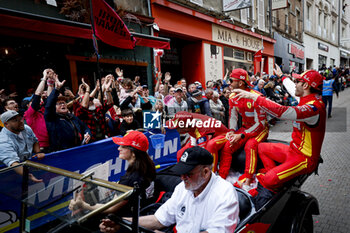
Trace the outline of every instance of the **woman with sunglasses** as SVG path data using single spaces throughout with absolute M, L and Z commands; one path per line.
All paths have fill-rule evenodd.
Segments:
M 130 131 L 123 137 L 114 137 L 113 142 L 119 146 L 119 158 L 128 162 L 128 167 L 125 175 L 121 177 L 119 184 L 121 184 L 133 187 L 136 181 L 141 189 L 141 200 L 140 202 L 141 208 L 147 204 L 147 198 L 151 196 L 152 192 L 153 183 L 156 173 L 154 164 L 147 152 L 149 146 L 149 142 L 147 138 L 143 133 L 136 131 Z M 132 212 L 131 209 L 133 201 L 129 199 L 127 199 L 105 210 L 104 213 L 113 213 L 119 216 L 131 216 Z M 72 210 L 79 208 L 90 210 L 96 209 L 102 206 L 102 204 L 91 205 L 82 200 L 80 194 L 76 199 L 71 201 L 69 205 L 69 209 Z

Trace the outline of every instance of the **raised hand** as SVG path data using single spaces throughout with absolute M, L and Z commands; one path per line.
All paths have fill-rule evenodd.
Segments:
M 85 87 L 85 91 L 87 92 L 90 92 L 90 87 L 84 80 L 84 78 L 82 78 L 82 85 L 86 86 Z
M 283 72 L 282 72 L 280 67 L 275 63 L 275 69 L 273 69 L 274 74 L 278 77 L 281 77 L 283 74 Z
M 123 77 L 123 70 L 119 70 L 121 69 L 118 67 L 115 69 L 115 73 L 119 76 L 117 77 Z
M 166 72 L 165 75 L 165 80 L 163 81 L 168 82 L 172 79 L 171 78 L 170 72 Z
M 51 79 L 55 78 L 53 77 L 55 73 L 51 68 L 48 68 L 44 70 L 43 73 L 43 78 L 47 79 Z
M 108 91 L 108 90 L 110 87 L 113 81 L 113 75 L 110 74 L 105 77 L 105 81 L 102 86 L 102 91 L 105 92 L 103 91 Z
M 58 76 L 56 73 L 54 76 L 55 84 L 55 88 L 58 90 L 63 86 L 66 81 L 67 80 L 63 80 L 62 82 L 59 81 Z

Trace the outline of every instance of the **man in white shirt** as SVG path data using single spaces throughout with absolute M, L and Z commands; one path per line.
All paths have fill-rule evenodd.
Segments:
M 183 182 L 176 186 L 175 190 L 171 198 L 167 201 L 158 209 L 154 215 L 142 216 L 139 220 L 139 224 L 144 227 L 154 230 L 159 229 L 176 224 L 177 232 L 182 233 L 186 232 L 191 233 L 222 233 L 232 233 L 235 229 L 239 221 L 239 207 L 237 194 L 232 184 L 217 176 L 211 171 L 213 161 L 213 157 L 208 151 L 203 148 L 197 146 L 185 150 L 178 164 L 174 166 L 173 171 L 177 174 L 181 174 L 181 178 Z M 101 232 L 114 232 L 115 224 L 109 220 L 103 219 L 100 228 Z

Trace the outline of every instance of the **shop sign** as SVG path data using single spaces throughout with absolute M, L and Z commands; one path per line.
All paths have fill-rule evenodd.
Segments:
M 304 59 L 304 52 L 302 48 L 299 49 L 296 45 L 290 43 L 289 45 L 288 43 L 288 50 L 289 54 L 291 54 L 295 56 L 297 58 Z
M 343 51 L 340 51 L 340 55 L 343 57 L 347 58 L 349 55 L 349 54 Z
M 263 46 L 262 40 L 253 37 L 248 35 L 231 30 L 228 30 L 222 27 L 212 24 L 212 39 L 213 41 L 244 49 L 255 51 L 256 51 L 260 50 Z
M 318 48 L 321 50 L 328 52 L 329 49 L 328 46 L 319 42 L 318 43 Z

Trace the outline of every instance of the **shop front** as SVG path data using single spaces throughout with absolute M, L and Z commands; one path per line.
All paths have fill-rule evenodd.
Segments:
M 302 73 L 305 69 L 305 51 L 304 46 L 300 44 L 286 38 L 276 32 L 274 34 L 274 38 L 276 42 L 274 46 L 275 58 L 277 64 L 281 67 L 282 67 L 282 71 L 286 73 L 290 73 L 293 70 L 298 73 Z
M 233 25 L 229 23 L 221 21 L 211 16 L 206 15 L 192 9 L 177 4 L 172 2 L 166 2 L 159 0 L 152 0 L 152 13 L 155 20 L 160 29 L 158 34 L 162 37 L 166 37 L 171 39 L 171 50 L 165 52 L 161 60 L 160 68 L 163 73 L 172 70 L 176 73 L 172 73 L 173 84 L 181 78 L 185 78 L 189 84 L 199 80 L 203 84 L 209 80 L 215 80 L 223 78 L 227 69 L 238 68 L 243 68 L 253 72 L 262 71 L 272 74 L 273 72 L 274 59 L 273 44 L 276 42 L 270 38 Z M 262 54 L 263 62 L 254 62 L 254 54 L 263 48 Z
M 332 44 L 327 42 L 310 36 L 306 34 L 304 34 L 305 58 L 306 56 L 306 69 L 313 69 L 317 70 L 326 68 L 327 67 L 339 66 L 340 62 L 339 55 L 339 48 L 336 46 Z
M 49 5 L 23 1 L 23 10 L 19 4 L 14 4 L 10 1 L 5 1 L 0 4 L 2 8 L 0 15 L 0 34 L 2 38 L 2 61 L 1 72 L 3 87 L 8 90 L 13 89 L 19 93 L 23 93 L 30 88 L 36 88 L 42 75 L 43 69 L 52 68 L 59 74 L 59 78 L 66 81 L 66 86 L 76 92 L 82 77 L 93 86 L 98 78 L 96 53 L 93 46 L 91 24 L 75 22 L 66 19 L 58 13 L 60 8 Z M 102 76 L 110 73 L 114 74 L 115 67 L 119 67 L 124 70 L 124 76 L 132 79 L 137 75 L 141 77 L 142 84 L 152 85 L 153 52 L 151 47 L 161 47 L 162 43 L 170 43 L 165 39 L 152 37 L 150 27 L 141 28 L 138 24 L 128 23 L 129 28 L 133 30 L 132 35 L 136 38 L 140 38 L 135 49 L 122 49 L 110 46 L 99 40 L 98 43 L 100 68 Z M 139 16 L 143 23 L 153 23 L 153 18 L 145 16 Z
M 230 70 L 236 68 L 242 68 L 255 74 L 255 73 L 260 72 L 260 73 L 264 72 L 269 74 L 273 74 L 273 67 L 274 63 L 273 54 L 273 43 L 264 40 L 264 36 L 260 36 L 260 38 L 254 37 L 249 34 L 239 32 L 232 30 L 213 24 L 212 27 L 212 40 L 221 44 L 221 47 L 223 51 L 224 70 L 228 69 Z M 260 50 L 262 50 L 262 57 L 261 61 L 257 61 L 254 58 L 254 54 Z
M 350 51 L 348 50 L 346 50 L 342 48 L 338 49 L 340 50 L 340 67 L 349 67 L 350 65 Z

